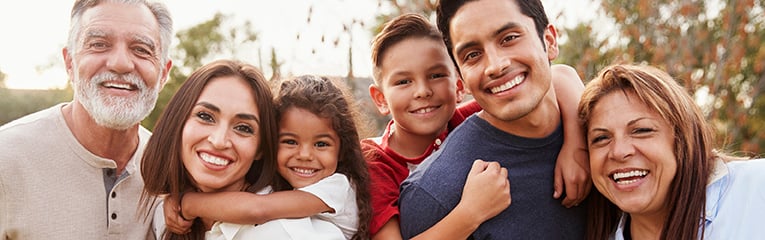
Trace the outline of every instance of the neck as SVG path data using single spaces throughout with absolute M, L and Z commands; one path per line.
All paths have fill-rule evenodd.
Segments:
M 519 118 L 511 120 L 498 119 L 484 110 L 479 112 L 478 116 L 490 123 L 493 126 L 503 131 L 517 136 L 529 138 L 543 138 L 555 131 L 560 123 L 561 115 L 556 98 L 552 90 L 548 90 L 544 96 L 534 109 Z
M 390 129 L 393 131 L 388 140 L 388 145 L 399 154 L 408 158 L 415 158 L 423 155 L 428 148 L 433 144 L 435 140 L 442 132 L 446 130 L 445 126 L 443 130 L 438 131 L 434 134 L 428 135 L 420 135 L 415 133 L 399 130 L 401 129 Z M 395 122 L 391 128 L 396 128 Z
M 97 156 L 115 161 L 117 168 L 117 175 L 120 175 L 129 161 L 133 156 L 139 144 L 138 133 L 138 124 L 125 130 L 118 130 L 112 129 L 98 125 L 95 121 L 83 107 L 76 101 L 73 102 L 63 107 L 62 112 L 67 125 L 70 130 L 79 143 L 89 151 Z
M 630 213 L 630 233 L 633 239 L 660 239 L 665 222 L 666 215 L 662 216 L 637 216 Z

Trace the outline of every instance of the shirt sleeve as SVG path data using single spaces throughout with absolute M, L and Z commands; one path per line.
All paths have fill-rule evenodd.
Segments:
M 400 181 L 397 181 L 395 171 L 392 167 L 382 162 L 369 162 L 368 167 L 371 181 L 370 196 L 371 204 L 373 212 L 370 227 L 370 233 L 373 235 L 377 233 L 382 227 L 386 223 L 391 219 L 399 214 L 398 204 L 399 192 L 399 185 Z
M 347 199 L 352 196 L 355 200 L 355 194 L 353 194 L 349 181 L 345 175 L 338 173 L 336 173 L 323 179 L 318 182 L 302 188 L 297 189 L 315 195 L 331 208 L 335 210 L 336 213 L 341 212 L 346 208 Z

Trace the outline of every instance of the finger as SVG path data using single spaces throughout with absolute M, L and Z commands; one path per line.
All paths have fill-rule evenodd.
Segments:
M 560 198 L 561 194 L 563 190 L 563 181 L 562 170 L 558 167 L 556 167 L 554 171 L 554 192 L 553 197 L 556 199 Z
M 478 159 L 474 161 L 469 174 L 477 174 L 484 171 L 486 168 L 487 162 L 486 162 L 482 160 Z
M 566 193 L 566 196 L 563 201 L 563 205 L 568 208 L 572 207 L 577 203 L 580 196 L 578 195 L 580 187 L 581 188 L 582 188 L 581 184 L 575 184 L 572 182 L 568 182 L 565 189 Z
M 502 168 L 500 164 L 497 162 L 487 162 L 486 165 L 485 171 L 491 172 L 493 173 L 497 172 Z

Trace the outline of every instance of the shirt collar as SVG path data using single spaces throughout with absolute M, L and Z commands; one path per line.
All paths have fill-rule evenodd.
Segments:
M 729 171 L 727 166 L 724 161 L 719 158 L 716 158 L 714 164 L 714 168 L 712 173 L 709 178 L 706 191 L 706 202 L 705 207 L 704 218 L 707 223 L 712 222 L 716 217 L 718 213 L 718 204 L 723 195 L 726 190 L 729 179 Z

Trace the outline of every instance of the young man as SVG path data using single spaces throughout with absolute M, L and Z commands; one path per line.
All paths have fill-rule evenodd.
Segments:
M 482 109 L 473 100 L 457 108 L 462 96 L 462 82 L 447 52 L 440 33 L 423 17 L 413 14 L 405 14 L 391 20 L 372 42 L 375 84 L 370 87 L 370 94 L 382 114 L 391 114 L 393 119 L 381 138 L 363 140 L 363 146 L 367 154 L 372 182 L 372 202 L 374 211 L 371 229 L 373 239 L 400 239 L 398 208 L 399 186 L 413 168 L 438 148 L 449 133 L 470 115 Z M 501 175 L 501 182 L 497 180 L 500 174 L 482 169 L 472 169 L 467 177 L 468 185 L 454 191 L 463 192 L 461 202 L 440 222 L 416 237 L 465 239 L 482 222 L 505 209 L 509 201 L 508 186 L 499 187 L 508 181 L 506 175 Z M 571 153 L 583 144 L 583 138 L 576 120 L 576 103 L 583 87 L 575 71 L 565 65 L 555 65 L 553 71 L 560 95 L 558 100 L 565 103 L 570 125 L 566 129 L 573 140 L 568 144 L 571 152 L 560 153 L 567 158 L 561 162 L 574 162 Z M 582 168 L 578 173 L 581 177 L 579 182 L 568 178 L 566 187 L 572 189 L 589 187 L 588 172 Z M 581 201 L 587 193 L 581 195 L 569 194 L 563 204 Z M 466 181 L 462 174 L 462 182 Z
M 139 198 L 144 186 L 138 163 L 150 133 L 138 123 L 153 110 L 159 92 L 163 87 L 172 64 L 168 54 L 172 33 L 172 20 L 164 4 L 141 1 L 93 1 L 77 0 L 72 9 L 71 24 L 67 46 L 62 50 L 65 66 L 74 90 L 73 100 L 26 116 L 0 127 L 0 150 L 4 153 L 0 157 L 0 239 L 155 239 L 151 230 L 152 215 L 137 211 Z
M 560 193 L 551 187 L 557 174 L 556 163 L 563 141 L 561 114 L 552 85 L 553 76 L 550 62 L 558 55 L 556 28 L 549 24 L 540 1 L 490 0 L 472 1 L 440 1 L 438 8 L 438 27 L 445 36 L 444 40 L 449 54 L 457 66 L 467 89 L 484 110 L 469 117 L 458 127 L 452 131 L 439 150 L 422 163 L 401 185 L 400 207 L 401 235 L 406 239 L 425 231 L 447 215 L 460 201 L 462 189 L 474 158 L 497 162 L 507 170 L 513 197 L 511 205 L 496 216 L 479 225 L 470 237 L 477 239 L 505 238 L 510 237 L 522 239 L 578 239 L 584 236 L 585 211 L 582 207 L 567 208 L 550 196 Z M 578 159 L 563 169 L 578 168 L 587 173 L 586 162 Z M 583 191 L 585 196 L 590 185 Z

